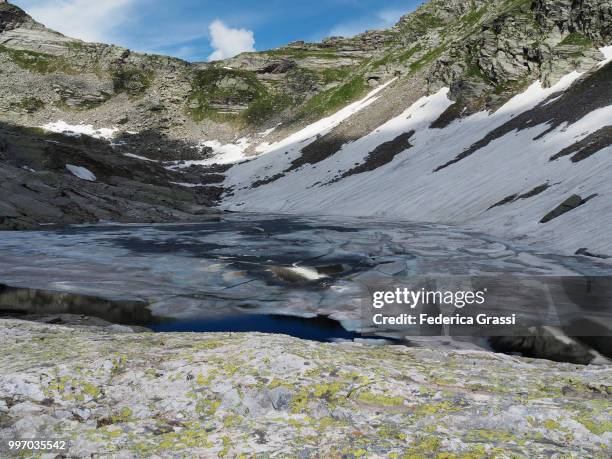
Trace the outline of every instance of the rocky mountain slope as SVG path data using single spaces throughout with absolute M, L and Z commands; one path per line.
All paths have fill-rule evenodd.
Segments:
M 244 54 L 222 62 L 193 64 L 166 57 L 139 54 L 115 46 L 85 43 L 49 30 L 12 5 L 0 4 L 0 107 L 3 122 L 58 131 L 73 130 L 82 124 L 112 130 L 114 154 L 165 167 L 177 182 L 194 186 L 213 185 L 206 193 L 216 195 L 217 171 L 225 174 L 222 207 L 236 210 L 359 215 L 459 224 L 507 237 L 529 236 L 527 241 L 547 245 L 565 253 L 612 254 L 612 239 L 604 229 L 610 226 L 610 130 L 612 34 L 612 3 L 608 0 L 575 1 L 525 0 L 432 0 L 388 30 L 367 32 L 350 39 L 331 38 L 317 44 L 297 42 L 275 50 Z
M 0 122 L 0 192 L 3 198 L 0 204 L 0 229 L 25 229 L 47 224 L 72 224 L 98 221 L 141 222 L 193 221 L 205 218 L 212 213 L 210 208 L 222 190 L 214 184 L 224 177 L 214 174 L 198 174 L 195 180 L 206 180 L 209 186 L 188 188 L 177 184 L 191 175 L 167 170 L 159 164 L 119 154 L 106 141 L 86 136 L 67 136 L 45 132 L 39 129 L 19 127 Z
M 398 71 L 398 76 L 353 105 L 353 112 L 338 113 L 293 135 L 255 146 L 260 155 L 253 159 L 245 149 L 246 161 L 229 170 L 225 183 L 227 208 L 279 212 L 371 216 L 393 220 L 428 221 L 457 224 L 504 237 L 513 237 L 570 254 L 579 253 L 608 257 L 612 252 L 612 240 L 606 229 L 612 224 L 611 175 L 612 56 L 609 2 L 528 2 L 432 2 L 402 20 L 394 30 L 413 25 L 427 13 L 437 15 L 423 35 L 410 38 L 419 53 L 407 72 Z M 402 57 L 391 47 L 384 60 L 392 69 Z M 455 26 L 444 21 L 446 8 L 452 9 Z
M 276 137 L 337 110 L 365 95 L 369 89 L 398 76 L 414 93 L 433 92 L 443 86 L 451 87 L 451 99 L 462 102 L 454 108 L 459 114 L 466 104 L 472 109 L 496 107 L 529 83 L 541 79 L 547 86 L 575 68 L 589 69 L 601 56 L 596 47 L 610 44 L 610 2 L 602 0 L 583 2 L 563 2 L 507 0 L 499 3 L 488 0 L 434 0 L 401 19 L 393 29 L 367 32 L 350 39 L 334 37 L 317 44 L 298 42 L 273 50 L 244 54 L 222 62 L 192 64 L 168 57 L 141 54 L 116 46 L 87 43 L 61 35 L 36 22 L 16 6 L 0 4 L 0 60 L 3 64 L 0 82 L 1 106 L 5 119 L 24 125 L 37 126 L 61 118 L 74 125 L 80 122 L 140 132 L 151 130 L 179 140 L 230 140 L 283 124 Z M 395 103 L 398 107 L 414 99 L 408 93 Z
M 266 126 L 275 126 L 281 121 L 317 118 L 304 103 L 314 95 L 324 93 L 326 97 L 334 92 L 333 100 L 318 110 L 327 111 L 342 107 L 345 102 L 364 92 L 368 82 L 360 75 L 358 79 L 352 76 L 355 70 L 372 57 L 383 43 L 385 33 L 371 33 L 354 40 L 329 40 L 321 44 L 295 43 L 281 49 L 243 55 L 225 62 L 191 64 L 180 60 L 161 56 L 139 54 L 117 46 L 88 43 L 66 37 L 39 24 L 17 7 L 10 4 L 1 4 L 0 9 L 0 60 L 3 75 L 0 80 L 1 108 L 5 119 L 22 125 L 37 126 L 60 119 L 72 124 L 84 122 L 98 126 L 117 126 L 124 132 L 153 132 L 175 139 L 199 141 L 203 139 L 234 140 L 237 133 L 254 133 Z M 170 147 L 165 153 L 166 160 L 177 156 Z M 372 75 L 372 85 L 383 75 Z

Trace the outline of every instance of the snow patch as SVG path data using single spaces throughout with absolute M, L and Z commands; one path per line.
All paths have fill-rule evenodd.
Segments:
M 309 140 L 313 141 L 319 136 L 325 135 L 342 122 L 348 118 L 371 104 L 377 100 L 376 95 L 398 79 L 394 78 L 386 83 L 378 87 L 369 93 L 362 99 L 349 105 L 330 116 L 313 123 L 280 141 L 272 144 L 264 143 L 255 148 L 257 152 L 264 154 L 288 148 L 297 144 L 302 144 L 301 147 L 306 146 L 301 143 Z
M 612 104 L 594 111 L 572 124 L 563 124 L 545 136 L 537 137 L 551 127 L 546 123 L 507 133 L 450 166 L 435 172 L 437 168 L 453 160 L 492 131 L 570 87 L 583 74 L 573 71 L 549 89 L 536 82 L 494 112 L 481 112 L 455 120 L 443 128 L 430 128 L 431 124 L 454 102 L 448 99 L 448 88 L 420 99 L 400 115 L 390 120 L 360 139 L 344 145 L 338 152 L 318 163 L 287 172 L 287 167 L 317 131 L 321 136 L 332 127 L 314 124 L 266 149 L 264 154 L 251 161 L 236 165 L 229 170 L 224 185 L 235 193 L 224 198 L 223 207 L 238 210 L 319 215 L 366 216 L 395 220 L 452 223 L 506 237 L 524 237 L 529 234 L 529 240 L 572 254 L 581 246 L 603 253 L 612 253 L 612 239 L 603 235 L 604 228 L 612 227 L 612 214 L 609 210 L 609 197 L 612 193 L 611 146 L 582 161 L 571 164 L 569 157 L 550 162 L 550 157 L 607 125 L 612 117 Z M 411 147 L 395 156 L 390 162 L 373 170 L 335 180 L 343 173 L 364 162 L 376 147 L 409 131 L 416 131 L 410 140 Z M 573 194 L 578 194 L 584 198 L 593 194 L 599 195 L 586 205 L 573 210 L 569 217 L 563 216 L 546 224 L 539 224 L 541 218 Z M 535 196 L 492 207 L 509 196 L 526 194 L 545 184 L 550 186 Z M 275 175 L 275 180 L 253 188 L 253 183 Z
M 194 188 L 202 186 L 204 186 L 206 185 L 201 183 L 199 184 L 188 183 L 182 182 L 170 182 L 170 183 L 180 186 L 188 188 Z
M 111 140 L 119 130 L 116 128 L 101 128 L 97 129 L 90 125 L 83 124 L 75 125 L 71 125 L 61 120 L 55 122 L 51 122 L 42 126 L 42 129 L 48 131 L 63 134 L 72 137 L 80 137 L 81 135 L 85 135 L 100 139 Z
M 600 62 L 598 66 L 602 67 L 610 62 L 612 62 L 612 45 L 604 47 L 603 47 L 599 49 L 600 51 L 604 56 L 604 61 Z
M 294 266 L 295 267 L 288 268 L 288 270 L 302 277 L 307 280 L 311 281 L 314 280 L 318 280 L 327 277 L 327 276 L 320 274 L 316 269 L 304 267 Z
M 273 268 L 272 271 L 278 271 L 282 274 L 283 271 L 290 273 L 298 277 L 308 281 L 313 281 L 322 279 L 328 277 L 328 276 L 319 273 L 316 269 L 308 267 L 295 266 L 284 268 Z
M 197 148 L 200 151 L 207 147 L 213 149 L 213 155 L 209 158 L 202 160 L 178 161 L 172 162 L 169 168 L 174 169 L 180 169 L 189 167 L 194 165 L 203 166 L 208 166 L 217 164 L 224 165 L 237 163 L 249 159 L 244 153 L 250 145 L 249 138 L 241 138 L 236 143 L 224 144 L 216 140 L 206 141 L 202 141 L 198 143 Z
M 157 160 L 151 159 L 146 157 L 130 153 L 125 153 L 124 156 L 149 162 L 160 162 Z
M 92 182 L 96 181 L 96 177 L 91 171 L 86 168 L 79 166 L 67 164 L 65 168 L 75 176 L 83 180 Z
M 278 128 L 281 124 L 282 123 L 280 123 L 275 126 L 271 128 L 259 133 L 259 137 L 262 138 L 264 138 L 268 136 Z

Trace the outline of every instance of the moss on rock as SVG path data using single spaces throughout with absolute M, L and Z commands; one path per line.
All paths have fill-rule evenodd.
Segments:
M 7 320 L 0 323 L 3 352 L 0 356 L 0 439 L 20 437 L 72 438 L 70 456 L 100 455 L 234 457 L 410 457 L 469 458 L 492 457 L 609 457 L 612 419 L 607 391 L 591 389 L 610 387 L 612 367 L 593 368 L 477 352 L 410 349 L 399 346 L 372 347 L 359 344 L 321 344 L 278 335 L 246 334 L 123 334 Z

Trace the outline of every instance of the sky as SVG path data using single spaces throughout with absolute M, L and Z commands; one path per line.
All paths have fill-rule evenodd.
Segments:
M 404 14 L 414 10 L 422 1 L 414 0 L 167 0 L 8 0 L 21 7 L 38 21 L 66 35 L 90 41 L 117 44 L 137 51 L 170 55 L 192 61 L 203 61 L 227 58 L 244 51 L 272 49 L 297 40 L 318 41 L 328 36 L 351 36 L 366 30 L 390 27 Z

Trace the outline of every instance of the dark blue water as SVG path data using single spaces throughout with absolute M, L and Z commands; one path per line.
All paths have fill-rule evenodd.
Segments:
M 255 332 L 271 334 L 282 334 L 313 341 L 326 342 L 341 340 L 352 340 L 361 336 L 359 333 L 348 331 L 337 321 L 324 316 L 308 318 L 275 314 L 260 314 L 242 313 L 211 317 L 203 315 L 184 319 L 178 319 L 152 316 L 145 303 L 108 300 L 96 297 L 44 290 L 15 288 L 0 284 L 0 317 L 41 319 L 59 316 L 51 319 L 56 324 L 69 323 L 61 315 L 82 315 L 94 317 L 118 324 L 143 326 L 155 332 Z
M 246 314 L 214 319 L 196 319 L 167 321 L 160 323 L 145 325 L 156 332 L 256 332 L 272 334 L 283 334 L 303 339 L 324 342 L 329 342 L 341 339 L 352 340 L 362 335 L 345 330 L 338 322 L 324 317 L 304 318 L 276 315 Z

